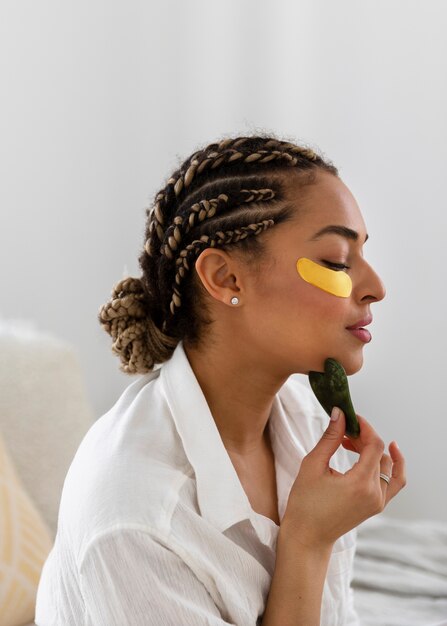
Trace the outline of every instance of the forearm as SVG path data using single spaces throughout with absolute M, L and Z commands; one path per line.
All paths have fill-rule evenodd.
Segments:
M 281 535 L 281 530 L 278 537 L 276 563 L 269 594 L 261 626 L 320 626 L 320 618 L 323 589 L 332 547 L 314 549 L 301 545 L 289 536 Z

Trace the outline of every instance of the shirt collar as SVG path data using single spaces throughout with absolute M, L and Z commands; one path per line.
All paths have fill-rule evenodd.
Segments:
M 187 457 L 194 470 L 196 478 L 198 503 L 203 517 L 221 531 L 243 520 L 249 520 L 259 529 L 259 516 L 252 508 L 223 442 L 204 395 L 190 364 L 180 340 L 170 360 L 163 364 L 160 374 L 166 393 L 166 398 Z M 279 454 L 286 455 L 285 465 L 289 471 L 289 490 L 298 469 L 295 461 L 303 455 L 290 433 L 278 394 L 274 398 L 269 423 L 270 433 L 275 433 L 271 439 L 277 467 Z M 281 452 L 278 447 L 277 441 L 281 441 Z

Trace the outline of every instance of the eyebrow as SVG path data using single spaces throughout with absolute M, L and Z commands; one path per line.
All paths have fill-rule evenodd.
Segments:
M 345 226 L 337 225 L 328 225 L 317 232 L 309 241 L 313 241 L 318 239 L 327 234 L 336 234 L 351 240 L 358 241 L 359 235 L 356 231 L 349 228 Z M 365 239 L 364 243 L 368 240 L 369 236 L 367 233 Z

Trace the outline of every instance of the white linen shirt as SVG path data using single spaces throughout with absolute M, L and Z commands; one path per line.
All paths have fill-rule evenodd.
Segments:
M 112 408 L 94 423 L 84 437 L 68 470 L 62 492 L 55 543 L 43 567 L 37 594 L 35 622 L 39 626 L 224 626 L 254 626 L 261 623 L 273 574 L 279 525 L 253 510 L 224 445 L 205 398 L 180 341 L 169 361 L 129 385 Z M 308 386 L 295 375 L 289 378 L 274 398 L 268 425 L 275 460 L 279 518 L 283 519 L 288 497 L 304 456 L 314 447 L 328 425 L 328 418 Z M 322 593 L 321 626 L 353 626 L 359 624 L 353 605 L 351 583 L 356 534 L 355 529 L 335 541 Z M 331 466 L 343 472 L 351 467 L 346 451 L 341 447 L 331 459 Z

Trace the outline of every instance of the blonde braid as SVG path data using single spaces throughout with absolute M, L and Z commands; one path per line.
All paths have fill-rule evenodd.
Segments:
M 219 204 L 228 203 L 228 196 L 225 194 L 221 194 L 217 197 L 209 200 L 203 200 L 191 206 L 189 214 L 185 217 L 175 216 L 173 225 L 169 227 L 164 236 L 167 243 L 161 246 L 160 252 L 170 259 L 174 258 L 174 253 L 177 249 L 182 239 L 182 230 L 183 236 L 187 234 L 191 228 L 195 225 L 195 221 L 201 222 L 214 216 L 218 209 Z M 150 240 L 146 240 L 145 249 L 150 245 Z
M 174 219 L 173 225 L 168 228 L 164 236 L 165 244 L 160 247 L 160 252 L 168 258 L 173 259 L 179 246 L 183 238 L 196 224 L 215 216 L 228 202 L 229 198 L 228 194 L 220 194 L 217 198 L 199 201 L 191 206 L 188 213 L 183 217 L 177 215 Z M 269 201 L 275 197 L 275 192 L 271 189 L 241 189 L 238 193 L 241 203 L 252 203 Z M 151 250 L 151 243 L 149 238 L 145 244 L 146 251 Z
M 116 284 L 112 291 L 111 299 L 101 307 L 98 313 L 98 321 L 113 339 L 112 351 L 119 356 L 122 363 L 120 367 L 121 371 L 131 374 L 138 373 L 142 374 L 152 370 L 155 363 L 167 360 L 171 355 L 178 341 L 164 334 L 155 324 L 147 313 L 147 295 L 140 279 L 131 277 L 127 277 Z
M 245 153 L 235 148 L 239 148 L 251 138 L 241 138 L 235 141 L 227 139 L 217 144 L 211 144 L 201 151 L 194 153 L 177 173 L 167 181 L 167 188 L 172 188 L 176 197 L 191 184 L 196 174 L 208 169 L 214 170 L 223 164 L 239 163 L 244 164 L 257 163 L 261 164 L 270 163 L 276 160 L 284 160 L 286 165 L 294 168 L 300 161 L 300 157 L 312 162 L 316 162 L 322 159 L 312 149 L 275 140 L 266 141 L 264 149 L 259 149 Z M 166 202 L 166 189 L 158 193 L 153 210 L 149 212 L 150 227 L 150 234 L 156 231 L 159 241 L 162 242 L 164 238 L 164 231 L 163 227 L 164 221 L 162 207 Z M 149 242 L 146 251 L 150 254 L 154 253 Z

